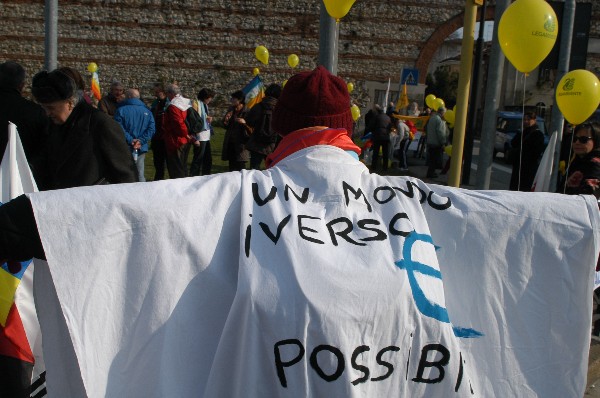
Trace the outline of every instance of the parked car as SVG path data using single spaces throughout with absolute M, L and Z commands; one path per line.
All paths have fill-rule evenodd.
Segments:
M 517 135 L 515 134 L 522 132 L 523 114 L 518 112 L 500 111 L 498 112 L 494 148 L 494 158 L 499 153 L 503 153 L 504 159 L 508 159 L 508 153 L 511 147 L 511 141 Z M 548 144 L 549 138 L 545 125 L 544 119 L 538 116 L 536 119 L 538 127 L 545 137 L 545 144 Z

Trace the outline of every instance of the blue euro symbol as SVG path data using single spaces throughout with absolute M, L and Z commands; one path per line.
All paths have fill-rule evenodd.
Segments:
M 416 278 L 415 273 L 418 273 L 442 280 L 442 276 L 440 271 L 428 265 L 412 260 L 412 248 L 415 243 L 419 241 L 434 245 L 431 236 L 423 234 L 419 234 L 413 231 L 406 237 L 403 249 L 403 259 L 395 262 L 396 267 L 406 270 L 409 283 L 417 308 L 423 315 L 445 323 L 450 323 L 449 315 L 447 309 L 429 300 L 423 291 Z M 469 328 L 463 328 L 452 326 L 455 336 L 463 338 L 483 337 L 483 333 Z

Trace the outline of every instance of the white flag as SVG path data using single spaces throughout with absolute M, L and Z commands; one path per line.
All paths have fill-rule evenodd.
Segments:
M 16 358 L 34 364 L 32 378 L 35 387 L 31 393 L 39 392 L 43 389 L 45 368 L 42 354 L 41 339 L 41 333 L 33 298 L 33 280 L 34 266 L 31 260 L 19 264 L 16 269 L 6 264 L 0 264 L 0 280 L 7 283 L 3 283 L 2 303 L 0 324 L 1 328 L 0 332 L 11 337 L 2 340 L 2 344 L 12 345 L 19 354 Z M 38 192 L 37 186 L 30 169 L 15 124 L 8 122 L 8 142 L 0 166 L 0 201 L 5 203 L 24 193 Z M 16 309 L 9 320 L 8 316 L 13 297 Z M 11 352 L 11 347 L 3 347 L 2 352 Z M 21 336 L 24 328 L 26 339 Z M 22 325 L 22 329 L 19 324 L 18 317 Z
M 554 156 L 557 137 L 557 132 L 555 131 L 552 135 L 541 159 L 531 190 L 535 192 L 550 192 L 550 184 L 554 162 Z

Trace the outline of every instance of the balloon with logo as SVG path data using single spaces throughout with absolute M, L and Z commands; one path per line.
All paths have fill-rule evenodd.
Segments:
M 436 96 L 432 94 L 430 94 L 426 96 L 425 101 L 426 104 L 429 108 L 434 109 L 434 104 L 433 102 L 436 98 Z
M 323 0 L 325 6 L 328 13 L 331 17 L 336 19 L 336 23 L 347 14 L 352 6 L 356 0 Z
M 435 105 L 431 108 L 436 111 L 441 107 L 445 107 L 445 103 L 443 99 L 439 98 L 435 98 L 432 102 L 432 104 Z
M 256 76 L 260 74 L 260 72 L 259 68 L 255 67 L 256 68 L 253 68 L 252 72 L 253 76 Z
M 290 56 L 289 54 L 287 61 L 288 65 L 292 68 L 294 68 L 298 65 L 299 61 L 299 57 L 295 54 L 291 54 Z
M 455 121 L 455 112 L 452 110 L 447 110 L 444 116 L 444 119 L 451 125 L 453 125 Z
M 269 60 L 269 53 L 266 47 L 265 47 L 261 45 L 256 47 L 255 51 L 255 55 L 258 60 L 264 64 L 267 65 Z
M 355 104 L 351 106 L 351 112 L 353 120 L 356 121 L 359 119 L 360 115 L 360 111 L 359 107 Z
M 93 73 L 97 71 L 98 69 L 98 65 L 94 62 L 90 62 L 87 67 L 87 70 L 91 73 Z
M 545 0 L 517 0 L 505 10 L 500 20 L 498 28 L 498 37 L 499 43 L 505 55 L 517 70 L 524 73 L 528 73 L 535 69 L 548 55 L 556 42 L 558 30 L 557 17 L 551 6 Z
M 600 81 L 593 73 L 583 69 L 579 69 L 566 73 L 557 85 L 556 94 L 556 103 L 567 121 L 572 124 L 580 124 L 587 120 L 594 112 L 598 108 L 600 101 Z
M 347 88 L 349 93 L 351 93 L 354 89 L 354 84 L 352 82 L 348 82 L 350 83 L 347 83 Z

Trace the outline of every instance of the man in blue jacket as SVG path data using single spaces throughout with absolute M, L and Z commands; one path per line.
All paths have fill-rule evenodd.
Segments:
M 140 95 L 138 89 L 128 89 L 126 93 L 126 99 L 120 103 L 115 115 L 115 120 L 120 124 L 124 131 L 125 135 L 125 139 L 131 150 L 133 158 L 136 164 L 140 182 L 145 182 L 144 171 L 144 163 L 145 155 L 148 150 L 148 143 L 155 132 L 155 123 L 152 113 L 140 99 Z

